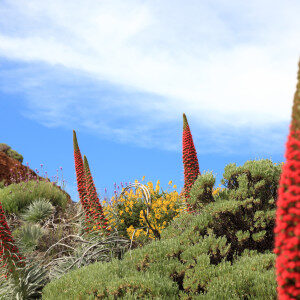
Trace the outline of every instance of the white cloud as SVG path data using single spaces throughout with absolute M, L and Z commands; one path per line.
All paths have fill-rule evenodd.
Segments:
M 258 129 L 290 120 L 292 100 L 296 82 L 297 64 L 300 52 L 300 20 L 297 13 L 300 8 L 299 0 L 282 2 L 262 1 L 243 2 L 234 0 L 230 1 L 193 1 L 185 2 L 172 0 L 147 2 L 135 0 L 123 1 L 58 1 L 44 2 L 36 0 L 3 1 L 0 5 L 0 56 L 13 60 L 38 63 L 45 63 L 52 67 L 62 66 L 67 69 L 76 71 L 97 80 L 124 88 L 128 93 L 139 92 L 158 96 L 148 97 L 146 103 L 130 97 L 118 99 L 113 105 L 133 110 L 135 115 L 152 116 L 143 125 L 145 129 L 151 129 L 152 124 L 164 118 L 168 120 L 178 120 L 178 115 L 185 112 L 195 125 L 204 126 L 213 130 L 227 125 L 232 129 L 251 128 Z M 140 143 L 151 143 L 151 137 L 130 128 L 113 128 L 104 121 L 100 123 L 91 118 L 85 117 L 82 122 L 83 126 L 93 129 L 102 129 L 103 135 L 110 131 L 122 141 L 140 138 Z M 47 124 L 64 123 L 60 118 L 70 106 L 75 107 L 77 102 L 72 100 L 72 95 L 58 100 L 48 99 L 47 103 L 39 103 L 37 109 L 45 115 Z M 95 106 L 90 105 L 84 115 L 88 116 L 99 113 L 104 102 L 99 99 L 99 109 L 95 111 Z M 96 104 L 96 99 L 87 100 Z M 33 96 L 31 102 L 37 103 Z

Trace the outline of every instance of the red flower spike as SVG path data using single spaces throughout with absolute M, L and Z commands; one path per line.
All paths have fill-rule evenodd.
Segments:
M 86 156 L 84 156 L 84 165 L 86 177 L 87 182 L 86 180 L 87 186 L 86 184 L 88 196 L 90 200 L 91 205 L 94 209 L 93 216 L 95 220 L 98 219 L 100 220 L 101 224 L 103 224 L 103 222 L 107 222 L 106 218 L 104 216 L 102 209 L 97 193 L 90 170 L 88 162 Z
M 184 188 L 182 193 L 185 197 L 186 201 L 190 196 L 189 193 L 192 186 L 200 173 L 199 168 L 198 160 L 196 150 L 193 141 L 189 126 L 187 120 L 186 116 L 183 112 L 183 153 L 184 175 Z M 189 204 L 188 203 L 188 212 L 192 213 Z
M 21 256 L 13 238 L 5 217 L 4 210 L 0 201 L 0 255 L 1 267 L 6 268 L 7 272 L 4 274 L 5 278 L 15 273 L 15 267 L 24 267 L 25 263 L 24 261 L 25 257 Z
M 76 133 L 73 129 L 73 141 L 74 153 L 75 167 L 77 180 L 77 184 L 79 196 L 82 206 L 85 212 L 86 221 L 89 222 L 90 216 L 90 205 L 87 192 L 86 189 L 86 181 L 82 158 L 80 150 L 78 144 L 76 134 Z
M 286 162 L 283 166 L 279 183 L 276 216 L 276 224 L 274 229 L 275 239 L 275 244 L 274 253 L 277 254 L 276 260 L 277 292 L 279 300 L 288 299 L 300 299 L 300 173 L 300 84 L 300 62 L 299 60 L 298 80 L 292 110 L 292 120 L 290 126 L 290 131 L 286 145 L 286 153 L 285 151 Z

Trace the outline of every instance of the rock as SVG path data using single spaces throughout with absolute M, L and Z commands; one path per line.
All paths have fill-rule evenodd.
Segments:
M 0 151 L 0 182 L 3 182 L 5 186 L 9 185 L 13 183 L 19 183 L 28 179 L 36 179 L 50 182 L 51 181 L 47 178 L 42 177 L 38 176 L 35 172 L 28 167 L 23 165 L 22 163 L 15 159 L 10 157 L 4 153 L 5 152 Z M 62 191 L 67 197 L 70 203 L 72 203 L 71 196 L 54 183 L 53 184 L 53 185 Z

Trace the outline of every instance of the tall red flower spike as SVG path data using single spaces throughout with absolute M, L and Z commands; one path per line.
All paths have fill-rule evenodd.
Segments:
M 86 222 L 89 223 L 91 222 L 90 211 L 90 205 L 86 188 L 86 179 L 84 169 L 83 162 L 80 150 L 78 144 L 76 134 L 76 133 L 73 129 L 73 141 L 74 153 L 75 167 L 77 180 L 77 184 L 79 196 L 83 209 L 84 209 Z
M 0 263 L 1 267 L 6 269 L 5 276 L 6 280 L 9 275 L 16 276 L 16 267 L 24 267 L 25 263 L 24 261 L 25 257 L 21 256 L 13 238 L 5 217 L 4 210 L 0 201 L 0 259 L 1 259 Z
M 107 228 L 108 222 L 104 215 L 102 207 L 100 203 L 94 183 L 93 178 L 91 174 L 88 162 L 86 156 L 84 156 L 84 165 L 86 177 L 86 187 L 90 204 L 90 209 L 93 220 L 93 221 L 96 225 L 96 229 L 98 230 L 102 230 L 102 229 L 107 232 L 110 231 L 110 228 Z
M 290 125 L 290 131 L 286 145 L 286 163 L 283 165 L 281 177 L 279 182 L 276 217 L 276 224 L 274 229 L 275 237 L 275 247 L 273 252 L 277 254 L 276 261 L 277 290 L 278 300 L 296 299 L 300 299 L 300 62 L 299 60 L 298 80 L 292 111 L 292 121 Z
M 186 116 L 183 112 L 183 153 L 184 175 L 184 189 L 183 193 L 185 197 L 186 201 L 190 196 L 189 193 L 192 186 L 200 173 L 199 168 L 198 160 L 196 150 L 193 141 L 189 126 L 187 120 Z M 190 206 L 188 204 L 188 212 L 192 212 L 190 210 Z

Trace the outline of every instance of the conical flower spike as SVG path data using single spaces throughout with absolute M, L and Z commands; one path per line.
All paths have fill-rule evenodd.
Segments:
M 286 153 L 285 151 L 286 162 L 283 166 L 279 183 L 276 216 L 276 224 L 274 229 L 275 237 L 275 247 L 274 251 L 277 255 L 276 260 L 277 292 L 279 300 L 288 299 L 300 299 L 300 62 L 299 60 L 298 81 L 294 98 L 292 113 L 292 120 L 290 126 L 290 130 L 286 146 Z
M 5 268 L 5 277 L 12 275 L 17 278 L 16 267 L 24 267 L 25 265 L 24 257 L 21 256 L 13 238 L 5 217 L 1 202 L 0 203 L 0 264 L 1 268 Z
M 189 193 L 192 186 L 200 173 L 199 168 L 198 160 L 196 150 L 193 141 L 189 126 L 187 120 L 186 116 L 183 112 L 183 154 L 184 176 L 184 194 L 186 201 L 189 197 Z M 190 208 L 188 204 L 188 211 L 190 211 Z
M 84 156 L 84 165 L 86 177 L 86 184 L 88 196 L 90 200 L 92 210 L 92 214 L 94 222 L 100 224 L 97 226 L 97 230 L 104 229 L 102 230 L 108 231 L 110 231 L 109 230 L 106 225 L 108 224 L 108 220 L 104 216 L 102 207 L 100 203 L 94 183 L 93 178 L 91 174 L 88 162 L 86 156 Z
M 78 144 L 76 134 L 76 133 L 73 129 L 73 141 L 74 153 L 75 167 L 77 180 L 77 184 L 80 201 L 85 213 L 85 216 L 88 223 L 89 218 L 90 220 L 89 213 L 90 205 L 86 188 L 86 181 L 82 158 L 80 150 Z

